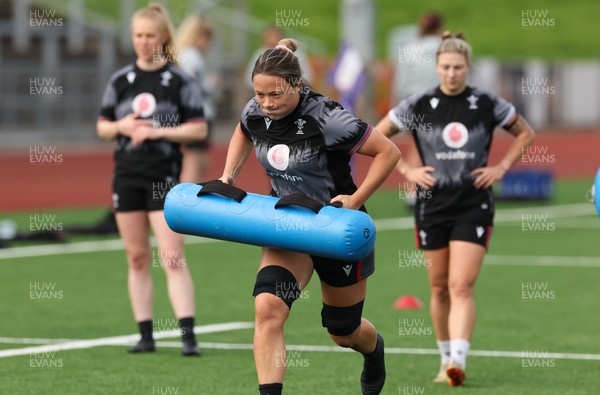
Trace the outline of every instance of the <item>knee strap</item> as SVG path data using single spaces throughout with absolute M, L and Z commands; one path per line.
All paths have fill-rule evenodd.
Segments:
M 360 326 L 364 301 L 363 300 L 354 305 L 346 307 L 337 307 L 324 304 L 321 312 L 322 320 L 322 324 L 328 331 L 331 335 L 338 336 L 345 336 L 351 334 Z
M 254 289 L 253 296 L 257 296 L 261 293 L 269 293 L 275 295 L 286 303 L 290 309 L 294 301 L 300 297 L 301 291 L 300 286 L 296 280 L 295 276 L 288 270 L 280 266 L 272 265 L 263 268 L 258 272 Z

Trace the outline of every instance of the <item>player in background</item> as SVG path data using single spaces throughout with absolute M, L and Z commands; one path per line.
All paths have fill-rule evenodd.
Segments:
M 443 31 L 444 20 L 441 14 L 437 12 L 427 12 L 419 18 L 418 25 L 419 29 L 418 36 L 398 48 L 398 58 L 395 64 L 393 84 L 393 91 L 394 103 L 397 103 L 415 94 L 430 88 L 438 83 L 438 76 L 436 72 L 436 52 L 441 42 L 441 35 Z M 414 167 L 422 166 L 415 146 L 413 141 L 407 141 L 402 153 L 403 158 L 410 165 Z M 413 183 L 403 184 L 406 202 L 409 207 L 414 208 L 416 201 L 416 185 Z
M 461 33 L 456 35 L 446 32 L 437 51 L 436 64 L 440 85 L 402 101 L 379 122 L 377 128 L 388 137 L 400 132 L 411 133 L 424 166 L 412 167 L 401 158 L 396 166 L 399 172 L 418 186 L 415 214 L 417 247 L 424 250 L 431 293 L 431 315 L 441 358 L 441 369 L 434 381 L 447 382 L 452 386 L 462 385 L 465 378 L 466 362 L 475 322 L 474 286 L 482 264 L 493 226 L 494 202 L 491 188 L 511 167 L 534 138 L 534 131 L 516 111 L 514 106 L 496 95 L 467 85 L 467 79 L 471 63 L 471 50 Z M 499 163 L 488 164 L 488 156 L 495 126 L 500 126 L 516 138 Z
M 186 18 L 177 31 L 176 46 L 179 53 L 179 66 L 195 78 L 200 86 L 204 105 L 204 114 L 207 121 L 208 131 L 208 138 L 185 145 L 181 176 L 181 182 L 199 183 L 204 181 L 209 165 L 210 134 L 216 118 L 216 108 L 215 101 L 220 83 L 220 77 L 211 70 L 206 58 L 206 54 L 214 40 L 215 29 L 211 21 L 199 15 L 193 14 Z
M 397 103 L 411 96 L 416 93 L 419 93 L 437 84 L 438 80 L 435 63 L 435 58 L 436 52 L 441 42 L 444 22 L 442 15 L 436 12 L 427 12 L 420 17 L 419 22 L 419 35 L 398 49 L 399 54 L 394 72 L 394 101 Z
M 206 136 L 206 124 L 204 120 L 202 99 L 197 83 L 174 64 L 178 58 L 174 52 L 172 26 L 166 11 L 161 5 L 151 3 L 133 15 L 131 22 L 132 37 L 136 60 L 113 74 L 106 87 L 97 124 L 98 136 L 105 140 L 117 140 L 114 156 L 115 166 L 113 181 L 113 205 L 116 212 L 116 220 L 128 261 L 128 288 L 134 316 L 141 334 L 141 339 L 129 352 L 151 352 L 155 350 L 153 335 L 153 286 L 151 272 L 152 266 L 160 264 L 165 270 L 170 301 L 181 326 L 184 355 L 198 355 L 199 351 L 193 331 L 195 312 L 194 288 L 184 253 L 183 236 L 170 230 L 163 215 L 164 198 L 169 189 L 177 183 L 181 167 L 180 144 L 200 140 Z M 153 231 L 158 247 L 158 256 L 154 255 L 149 240 L 149 230 Z
M 346 208 L 365 211 L 364 204 L 394 168 L 400 155 L 394 144 L 371 126 L 344 110 L 338 103 L 311 90 L 303 79 L 298 60 L 294 54 L 297 47 L 295 40 L 284 39 L 273 49 L 266 49 L 255 62 L 252 75 L 255 97 L 247 103 L 230 142 L 225 166 L 221 181 L 233 185 L 241 169 L 253 149 L 271 181 L 273 195 L 281 197 L 299 192 L 323 204 L 338 202 Z M 294 300 L 301 296 L 314 271 L 318 274 L 321 284 L 323 307 L 321 313 L 322 323 L 335 343 L 361 353 L 364 357 L 361 385 L 363 394 L 380 394 L 385 381 L 384 342 L 372 323 L 361 316 L 366 293 L 367 277 L 374 272 L 374 251 L 361 261 L 347 262 L 278 249 L 264 247 L 254 289 L 255 313 L 254 354 L 260 395 L 277 395 L 282 393 L 286 362 L 284 334 L 284 327 Z M 363 183 L 358 188 L 351 179 L 349 161 L 353 153 L 371 156 L 373 160 Z M 281 293 L 281 289 L 297 291 L 292 293 Z

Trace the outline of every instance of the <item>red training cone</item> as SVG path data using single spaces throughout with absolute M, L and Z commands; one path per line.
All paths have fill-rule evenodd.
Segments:
M 409 295 L 403 295 L 394 302 L 394 308 L 399 310 L 406 309 L 415 309 L 417 310 L 423 308 L 423 304 L 421 300 L 415 296 Z

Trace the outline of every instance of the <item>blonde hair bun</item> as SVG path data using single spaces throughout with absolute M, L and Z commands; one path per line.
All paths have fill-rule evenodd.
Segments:
M 298 49 L 298 43 L 293 39 L 289 38 L 285 38 L 278 41 L 277 46 L 276 48 L 282 46 L 286 47 L 287 49 L 293 53 Z

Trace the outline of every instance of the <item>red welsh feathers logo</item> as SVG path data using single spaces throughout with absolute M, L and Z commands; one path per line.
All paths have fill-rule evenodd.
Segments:
M 468 139 L 468 130 L 465 125 L 459 122 L 451 122 L 445 126 L 442 132 L 442 137 L 445 144 L 449 147 L 454 149 L 458 149 L 463 147 L 467 143 Z

